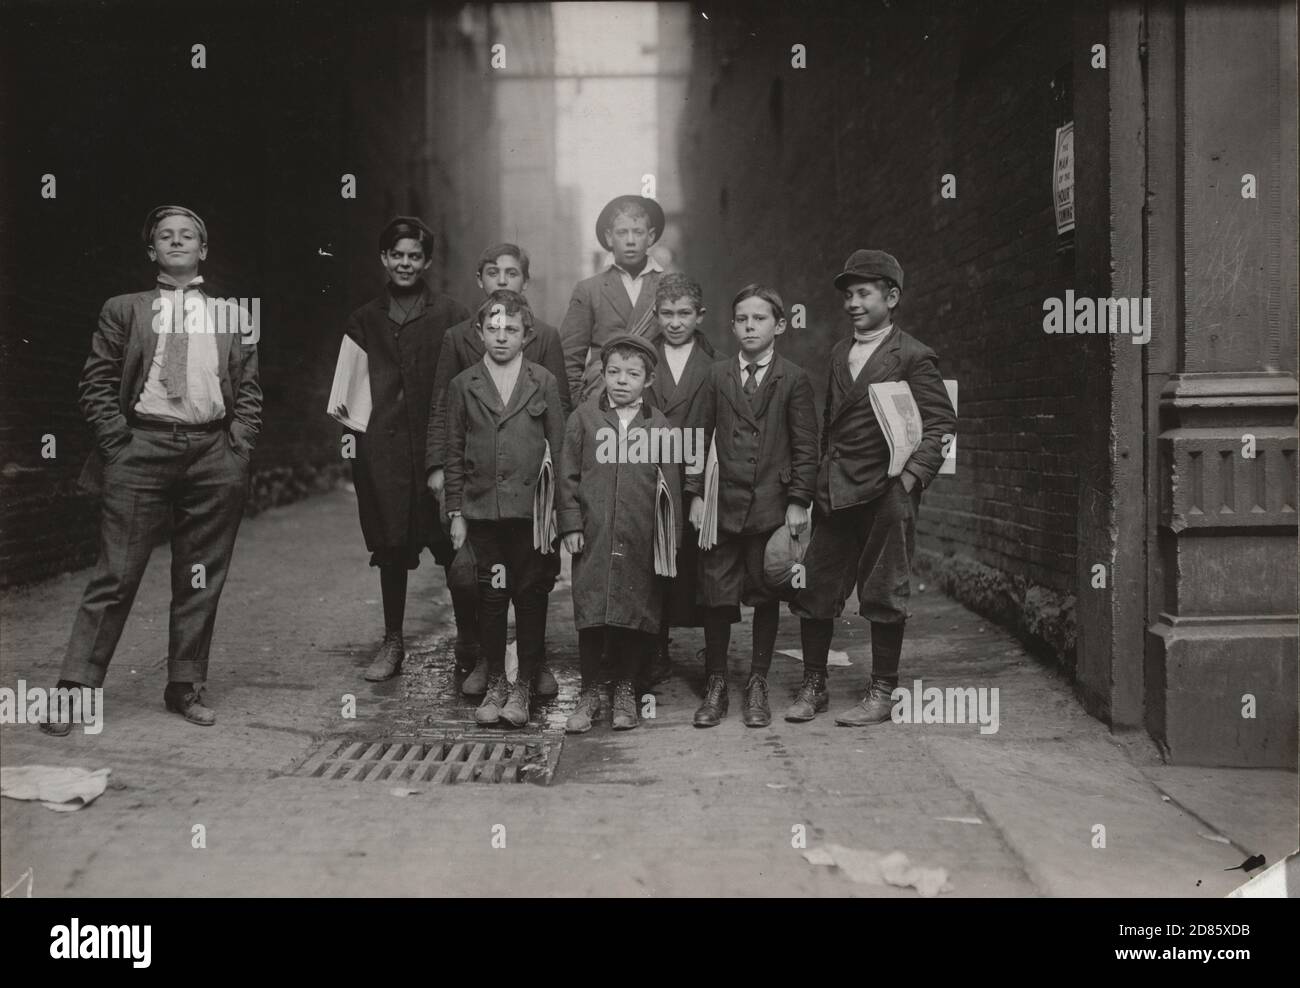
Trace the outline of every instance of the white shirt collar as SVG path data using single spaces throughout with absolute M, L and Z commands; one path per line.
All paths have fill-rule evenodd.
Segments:
M 653 255 L 648 255 L 646 263 L 637 276 L 634 276 L 615 261 L 610 265 L 622 275 L 635 280 L 647 275 L 652 272 L 663 272 L 663 268 Z
M 774 344 L 768 348 L 764 356 L 755 361 L 751 361 L 747 360 L 743 352 L 738 355 L 741 372 L 743 373 L 746 366 L 752 363 L 760 370 L 768 366 L 773 359 L 775 354 Z

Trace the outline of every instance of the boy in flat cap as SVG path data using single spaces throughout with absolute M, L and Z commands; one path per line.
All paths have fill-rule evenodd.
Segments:
M 663 268 L 647 252 L 663 233 L 665 218 L 662 207 L 651 198 L 626 194 L 608 202 L 596 221 L 597 238 L 602 247 L 614 253 L 613 263 L 605 270 L 577 284 L 559 331 L 563 345 L 570 392 L 575 408 L 603 384 L 599 352 L 607 340 L 620 333 L 649 337 L 655 328 L 655 289 Z
M 436 369 L 425 459 L 429 487 L 436 497 L 443 498 L 445 481 L 446 445 L 446 396 L 450 381 L 469 367 L 482 364 L 486 354 L 483 338 L 473 319 L 467 319 L 449 329 L 444 335 Z M 498 291 L 524 293 L 530 277 L 530 258 L 524 249 L 512 243 L 502 243 L 486 248 L 479 257 L 476 273 L 477 282 L 486 297 Z M 571 409 L 563 352 L 557 330 L 529 313 L 533 323 L 524 344 L 523 359 L 546 367 L 556 378 L 559 391 L 561 422 L 565 421 Z M 483 695 L 487 685 L 487 664 L 477 645 L 476 613 L 461 614 L 458 610 L 457 668 L 468 672 L 460 688 L 466 696 Z M 537 668 L 534 690 L 538 697 L 552 697 L 558 692 L 558 685 L 543 657 Z M 552 586 L 559 573 L 559 552 L 546 555 L 546 561 L 553 571 Z
M 674 463 L 640 462 L 640 457 L 609 455 L 612 447 L 652 446 L 638 431 L 668 428 L 666 416 L 643 400 L 645 387 L 653 381 L 657 359 L 655 347 L 643 337 L 623 333 L 607 341 L 601 352 L 605 390 L 572 412 L 566 427 L 557 486 L 557 522 L 566 547 L 573 555 L 572 586 L 575 626 L 578 630 L 582 686 L 576 708 L 565 725 L 570 734 L 589 731 L 602 706 L 599 688 L 603 655 L 608 653 L 613 666 L 613 729 L 626 731 L 639 725 L 634 682 L 640 662 L 658 633 L 662 617 L 665 580 L 656 574 L 656 510 L 661 472 L 673 507 L 674 532 L 664 534 L 674 553 L 681 540 L 680 468 Z
M 698 408 L 697 397 L 708 381 L 710 368 L 716 359 L 716 353 L 701 325 L 705 312 L 701 285 L 684 274 L 668 273 L 661 276 L 655 292 L 655 311 L 658 326 L 653 341 L 657 356 L 657 369 L 652 382 L 645 390 L 646 399 L 664 413 L 672 427 L 684 431 L 698 427 L 691 413 Z M 648 658 L 643 674 L 644 685 L 653 686 L 671 676 L 669 637 L 671 627 L 699 627 L 701 622 L 695 600 L 698 577 L 698 540 L 684 536 L 677 558 L 677 575 L 668 585 L 663 619 L 656 649 Z M 684 504 L 689 502 L 683 490 Z
M 150 290 L 117 296 L 105 302 L 80 383 L 80 405 L 99 446 L 82 473 L 82 486 L 103 494 L 99 562 L 81 600 L 60 674 L 59 687 L 101 687 L 154 546 L 171 528 L 171 596 L 165 707 L 202 726 L 214 724 L 216 715 L 201 699 L 217 612 L 249 486 L 249 459 L 260 428 L 262 393 L 258 383 L 256 336 L 220 332 L 213 324 L 207 286 L 198 270 L 208 251 L 206 224 L 193 210 L 175 205 L 157 207 L 147 215 L 142 234 L 148 256 L 157 266 L 156 285 Z M 186 314 L 184 319 L 163 317 L 165 300 L 174 298 Z M 50 720 L 41 728 L 56 737 L 68 733 L 71 724 Z
M 717 726 L 728 711 L 727 659 L 732 624 L 740 621 L 740 604 L 754 606 L 751 663 L 744 696 L 743 722 L 749 727 L 766 727 L 771 721 L 767 680 L 779 626 L 780 600 L 764 579 L 764 552 L 772 533 L 785 524 L 793 538 L 801 536 L 808 527 L 817 469 L 818 431 L 813 389 L 804 370 L 774 352 L 776 339 L 787 328 L 783 302 L 775 290 L 754 284 L 742 289 L 732 302 L 733 331 L 740 346 L 739 356 L 715 362 L 700 396 L 697 420 L 715 444 L 718 465 L 717 544 L 701 552 L 698 597 L 704 613 L 706 681 L 704 698 L 693 719 L 696 727 Z M 703 475 L 693 473 L 686 481 L 692 499 L 689 520 L 698 532 L 704 519 Z
M 543 657 L 548 595 L 556 580 L 550 558 L 558 555 L 558 547 L 544 554 L 534 543 L 534 496 L 547 449 L 559 453 L 564 426 L 558 382 L 548 369 L 522 356 L 533 327 L 532 314 L 522 294 L 503 289 L 490 294 L 474 316 L 486 355 L 451 381 L 447 395 L 446 508 L 451 521 L 451 543 L 457 551 L 469 538 L 479 573 L 480 640 L 488 674 L 484 697 L 475 713 L 476 722 L 486 725 L 502 721 L 519 728 L 528 722 L 534 683 Z M 515 605 L 519 668 L 514 684 L 507 683 L 505 664 L 508 607 Z
M 424 454 L 437 360 L 446 330 L 469 316 L 467 310 L 449 297 L 431 290 L 422 277 L 433 261 L 434 234 L 418 217 L 399 216 L 387 224 L 379 235 L 379 259 L 388 279 L 385 291 L 350 314 L 345 332 L 367 355 L 372 411 L 365 433 L 355 433 L 357 454 L 351 466 L 363 536 L 371 554 L 370 565 L 379 568 L 385 630 L 382 644 L 364 674 L 368 681 L 383 681 L 398 674 L 405 658 L 403 628 L 409 570 L 417 568 L 422 551 L 428 547 L 438 564 L 448 568 L 454 556 L 448 536 L 440 526 L 434 498 L 425 483 Z M 474 611 L 462 593 L 451 593 L 458 626 L 471 623 Z
M 944 435 L 955 431 L 956 418 L 933 351 L 893 323 L 903 287 L 903 271 L 893 255 L 878 250 L 855 250 L 835 280 L 854 334 L 833 347 L 826 403 L 822 454 L 816 485 L 816 522 L 805 559 L 806 587 L 798 592 L 790 609 L 800 618 L 805 677 L 786 720 L 809 721 L 829 704 L 825 673 L 834 624 L 856 582 L 860 615 L 871 622 L 872 674 L 864 699 L 836 718 L 836 724 L 861 727 L 890 719 L 905 626 L 916 517 L 922 493 L 942 465 Z M 890 452 L 869 398 L 870 384 L 906 381 L 922 417 L 922 440 L 897 477 L 888 476 Z

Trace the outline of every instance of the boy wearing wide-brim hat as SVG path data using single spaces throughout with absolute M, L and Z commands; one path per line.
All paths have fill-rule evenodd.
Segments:
M 806 587 L 795 596 L 790 610 L 800 617 L 805 679 L 785 719 L 796 722 L 810 720 L 829 705 L 825 670 L 835 622 L 856 582 L 860 615 L 871 622 L 872 674 L 864 699 L 835 718 L 838 725 L 862 726 L 890 720 L 905 627 L 916 518 L 923 489 L 933 480 L 943 462 L 943 437 L 955 431 L 956 418 L 933 351 L 893 323 L 904 283 L 902 268 L 892 255 L 879 250 L 855 250 L 834 280 L 854 334 L 833 347 L 826 401 L 822 454 L 816 484 L 816 522 L 804 562 Z M 890 451 L 870 401 L 870 384 L 906 381 L 922 418 L 922 438 L 897 477 L 889 477 Z
M 103 496 L 99 562 L 83 596 L 63 662 L 59 687 L 102 686 L 154 546 L 170 531 L 172 585 L 165 707 L 204 727 L 215 722 L 215 713 L 201 701 L 215 620 L 249 486 L 249 458 L 260 429 L 262 394 L 258 381 L 256 333 L 222 331 L 211 315 L 213 300 L 198 268 L 209 252 L 207 226 L 195 211 L 173 204 L 150 210 L 142 231 L 146 252 L 157 267 L 156 287 L 115 297 L 104 303 L 80 383 L 80 405 L 98 444 L 82 473 L 81 486 Z M 60 737 L 71 730 L 69 722 L 43 722 L 45 732 Z
M 610 338 L 625 331 L 638 336 L 651 336 L 656 328 L 654 294 L 662 268 L 647 252 L 663 233 L 665 218 L 662 207 L 652 199 L 635 194 L 614 197 L 602 210 L 596 222 L 597 241 L 614 256 L 609 268 L 577 284 L 560 329 L 571 398 L 575 407 L 600 388 L 602 379 L 599 351 Z
M 656 572 L 656 537 L 661 539 L 668 553 L 674 553 L 682 538 L 680 467 L 673 462 L 651 463 L 624 451 L 653 448 L 653 430 L 669 428 L 667 417 L 643 399 L 646 386 L 654 379 L 657 351 L 646 338 L 622 333 L 606 342 L 601 352 L 605 390 L 573 411 L 566 426 L 557 487 L 557 522 L 567 550 L 573 554 L 572 587 L 575 626 L 578 631 L 582 686 L 578 702 L 565 727 L 571 734 L 589 731 L 601 708 L 599 689 L 604 654 L 610 655 L 614 681 L 612 726 L 619 731 L 639 725 L 634 683 L 639 665 L 661 627 L 666 579 Z M 672 505 L 673 532 L 658 531 L 660 478 Z

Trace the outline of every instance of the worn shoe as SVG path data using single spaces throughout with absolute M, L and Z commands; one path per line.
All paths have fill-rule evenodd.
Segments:
M 812 720 L 817 713 L 825 711 L 829 704 L 829 695 L 827 687 L 827 677 L 825 671 L 805 671 L 802 683 L 791 705 L 785 713 L 785 720 L 792 722 L 804 722 Z
M 400 632 L 386 632 L 383 642 L 374 659 L 364 673 L 364 678 L 368 681 L 377 682 L 389 679 L 399 673 L 405 657 L 403 637 Z
M 497 724 L 501 717 L 502 709 L 506 704 L 511 685 L 503 672 L 490 677 L 488 681 L 483 699 L 475 711 L 475 721 L 481 725 Z
M 771 724 L 771 713 L 768 697 L 768 685 L 765 675 L 751 674 L 745 688 L 743 714 L 743 723 L 748 727 L 765 727 Z
M 54 737 L 65 737 L 71 732 L 73 724 L 71 719 L 65 720 L 50 719 L 56 715 L 52 701 L 46 715 L 46 719 L 39 722 L 39 727 L 42 733 Z M 85 689 L 82 684 L 60 679 L 57 683 L 55 690 L 64 689 Z
M 726 715 L 729 703 L 727 678 L 722 675 L 709 675 L 706 684 L 704 700 L 695 713 L 693 722 L 695 727 L 716 727 Z
M 566 721 L 565 727 L 566 733 L 585 733 L 590 730 L 595 720 L 599 718 L 602 704 L 599 689 L 591 688 L 581 690 L 577 703 L 573 712 Z
M 191 683 L 169 683 L 164 692 L 164 702 L 166 709 L 180 714 L 192 723 L 202 726 L 212 726 L 216 719 L 216 713 L 201 702 L 201 691 L 195 689 Z
M 476 667 L 479 661 L 480 651 L 478 642 L 462 642 L 458 640 L 454 646 L 456 676 L 468 676 Z
M 612 707 L 612 726 L 614 730 L 628 730 L 638 727 L 638 719 L 637 700 L 633 686 L 630 681 L 624 680 L 616 683 L 613 696 Z
M 558 695 L 558 684 L 553 674 L 544 662 L 538 665 L 533 682 L 533 691 L 539 699 L 550 699 Z
M 891 720 L 894 703 L 892 699 L 893 685 L 873 679 L 866 694 L 858 704 L 836 716 L 835 723 L 842 726 L 867 726 Z
M 531 688 L 529 684 L 517 678 L 510 688 L 507 701 L 500 713 L 500 718 L 514 727 L 521 727 L 527 724 L 530 714 Z
M 461 685 L 461 693 L 466 696 L 482 695 L 487 688 L 488 680 L 487 662 L 485 657 L 480 657 L 470 674 Z

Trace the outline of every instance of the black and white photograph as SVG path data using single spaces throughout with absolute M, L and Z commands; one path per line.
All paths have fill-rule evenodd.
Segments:
M 992 923 L 977 900 L 1107 902 L 1081 960 L 1247 964 L 1279 949 L 1232 899 L 1300 897 L 1297 776 L 1300 559 L 1297 542 L 1297 6 L 1288 0 L 876 0 L 488 3 L 423 0 L 4 0 L 0 5 L 0 894 L 65 901 L 22 947 L 34 956 L 165 970 L 184 945 L 150 925 L 223 900 L 762 899 L 947 900 L 844 915 L 907 950 L 940 948 L 940 926 Z M 136 900 L 143 925 L 117 927 L 91 900 Z M 342 902 L 339 922 L 365 938 L 366 914 Z M 557 945 L 583 927 L 555 916 L 545 923 Z M 1137 900 L 1179 900 L 1161 922 Z

